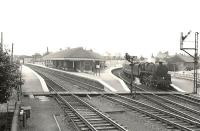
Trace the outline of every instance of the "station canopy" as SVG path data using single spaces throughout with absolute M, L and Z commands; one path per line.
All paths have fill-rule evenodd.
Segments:
M 67 49 L 63 50 L 53 53 L 51 53 L 43 57 L 43 60 L 71 60 L 75 61 L 84 60 L 92 60 L 101 61 L 105 61 L 103 57 L 104 56 L 99 55 L 101 54 L 96 53 L 91 50 L 86 50 L 81 47 L 79 47 L 77 48 Z

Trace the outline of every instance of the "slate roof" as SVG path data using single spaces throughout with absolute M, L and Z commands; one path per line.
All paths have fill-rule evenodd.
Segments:
M 63 50 L 58 52 L 52 53 L 43 57 L 44 60 L 97 60 L 104 61 L 103 57 L 101 55 L 90 50 L 86 50 L 81 47 L 77 47 L 79 48 L 75 48 Z

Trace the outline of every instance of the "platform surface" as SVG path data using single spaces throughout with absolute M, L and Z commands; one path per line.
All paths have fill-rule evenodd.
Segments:
M 193 86 L 194 88 L 193 81 L 189 80 L 176 78 L 172 78 L 172 83 L 179 88 L 184 91 L 188 93 L 192 93 L 193 91 Z M 198 87 L 198 95 L 200 95 L 200 90 Z
M 56 102 L 51 98 L 50 97 L 48 101 L 41 101 L 40 99 L 36 98 L 32 99 L 27 97 L 24 97 L 22 101 L 23 102 L 23 106 L 31 106 L 31 110 L 30 119 L 29 117 L 27 121 L 27 125 L 25 128 L 20 125 L 20 131 L 59 131 L 58 127 L 57 126 L 56 122 L 53 116 L 55 114 L 61 114 L 62 112 L 62 111 Z
M 55 121 L 53 117 L 54 114 L 60 114 L 61 112 L 61 110 L 56 102 L 50 98 L 43 96 L 41 96 L 35 97 L 30 94 L 31 95 L 27 95 L 27 97 L 21 97 L 22 105 L 20 106 L 30 106 L 31 108 L 31 112 L 30 117 L 27 121 L 27 127 L 23 128 L 21 123 L 20 125 L 20 131 L 58 131 L 58 128 Z M 34 72 L 28 67 L 24 66 L 22 66 L 22 77 L 24 80 L 24 85 L 22 86 L 22 90 L 23 94 L 29 92 L 40 92 L 47 93 L 47 92 L 44 86 L 45 86 L 44 83 L 41 83 L 42 79 Z
M 22 92 L 42 92 L 43 90 L 42 85 L 39 79 L 33 72 L 30 68 L 26 66 L 22 66 L 22 79 L 24 80 L 24 84 L 22 86 Z

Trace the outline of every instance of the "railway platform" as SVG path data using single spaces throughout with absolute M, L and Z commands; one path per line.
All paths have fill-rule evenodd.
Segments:
M 87 78 L 92 79 L 98 81 L 105 86 L 105 87 L 113 92 L 130 92 L 129 88 L 126 85 L 122 80 L 115 76 L 110 72 L 114 69 L 116 68 L 110 68 L 108 69 L 107 69 L 104 71 L 100 73 L 94 74 L 80 73 L 79 71 L 78 73 L 74 72 L 70 72 L 68 73 L 72 73 L 72 74 Z
M 172 78 L 172 83 L 176 86 L 183 91 L 187 93 L 191 93 L 192 95 L 193 89 L 193 81 L 184 79 L 176 78 Z M 198 94 L 195 96 L 200 96 L 200 90 L 198 87 Z
M 35 72 L 28 67 L 23 65 L 22 66 L 22 77 L 24 80 L 25 81 L 23 85 L 22 86 L 22 92 L 31 92 L 29 91 L 38 92 L 43 92 L 41 91 L 47 92 L 49 91 L 46 85 L 46 84 L 42 78 Z
M 27 119 L 25 127 L 23 127 L 23 124 L 20 124 L 19 129 L 20 127 L 20 131 L 31 131 L 29 130 L 38 131 L 43 131 L 41 130 L 47 131 L 45 130 L 52 131 L 59 131 L 58 125 L 56 124 L 55 115 L 56 114 L 61 114 L 62 111 L 56 102 L 53 98 L 51 98 L 43 96 L 33 96 L 31 93 L 30 95 L 26 95 L 21 97 L 21 106 L 30 106 L 31 108 L 30 118 Z M 48 87 L 47 89 L 45 82 L 44 84 L 44 80 L 28 67 L 24 66 L 22 66 L 22 77 L 24 80 L 24 84 L 22 87 L 22 93 L 25 94 L 28 92 L 40 92 L 47 93 L 48 91 Z
M 188 93 L 192 93 L 193 91 L 194 84 L 193 81 L 193 73 L 194 71 L 192 70 L 190 71 L 186 71 L 170 72 L 170 73 L 172 76 L 172 83 L 183 91 Z M 200 86 L 197 90 L 198 94 L 195 95 L 198 97 L 200 96 Z M 196 84 L 200 85 L 199 80 L 199 75 L 198 76 L 198 83 Z M 199 73 L 199 69 L 198 72 Z
M 59 71 L 62 72 L 67 73 L 78 76 L 94 80 L 99 82 L 107 88 L 105 90 L 109 92 L 111 91 L 112 92 L 130 92 L 129 88 L 126 85 L 122 80 L 115 76 L 111 73 L 111 70 L 115 69 L 114 67 L 112 68 L 107 69 L 102 72 L 95 74 L 86 73 L 78 72 L 73 72 L 65 71 L 53 68 L 51 68 L 41 65 L 37 65 L 35 66 L 39 66 L 53 70 Z

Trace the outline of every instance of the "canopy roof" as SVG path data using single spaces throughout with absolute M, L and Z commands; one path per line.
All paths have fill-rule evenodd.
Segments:
M 104 59 L 100 54 L 96 53 L 91 50 L 86 50 L 81 47 L 76 48 L 68 49 L 53 53 L 51 53 L 43 57 L 44 60 L 95 60 L 104 61 Z

